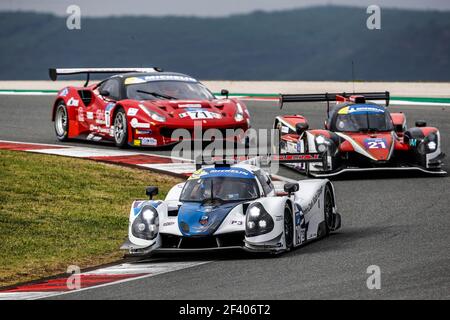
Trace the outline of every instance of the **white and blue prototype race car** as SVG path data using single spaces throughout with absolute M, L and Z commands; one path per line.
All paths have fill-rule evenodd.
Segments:
M 158 187 L 148 187 L 146 191 L 150 200 L 133 202 L 130 213 L 128 238 L 121 248 L 128 251 L 128 256 L 147 256 L 153 253 L 162 252 L 198 251 L 228 249 L 242 249 L 254 252 L 262 252 L 279 253 L 304 244 L 309 241 L 327 236 L 330 232 L 340 228 L 341 218 L 336 209 L 335 195 L 332 183 L 326 179 L 305 180 L 284 184 L 282 192 L 277 192 L 270 176 L 263 170 L 250 164 L 220 165 L 206 166 L 198 170 L 185 182 L 175 185 L 168 193 L 164 201 L 151 199 L 158 193 Z

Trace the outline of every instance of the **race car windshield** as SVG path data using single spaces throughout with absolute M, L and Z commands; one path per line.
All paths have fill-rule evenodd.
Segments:
M 166 99 L 189 100 L 211 100 L 215 98 L 208 89 L 201 84 L 197 82 L 175 81 L 172 80 L 168 81 L 153 81 L 135 84 L 130 84 L 126 86 L 127 99 L 140 100 L 155 100 Z
M 389 131 L 393 130 L 393 125 L 390 116 L 387 112 L 380 113 L 366 112 L 361 113 L 353 114 L 338 114 L 335 123 L 336 131 L 343 132 L 385 131 Z
M 258 188 L 254 179 L 245 178 L 223 177 L 214 177 L 212 178 L 196 179 L 187 181 L 183 189 L 180 197 L 180 201 L 195 202 L 203 202 L 209 200 L 234 201 L 254 200 L 258 198 L 259 196 Z

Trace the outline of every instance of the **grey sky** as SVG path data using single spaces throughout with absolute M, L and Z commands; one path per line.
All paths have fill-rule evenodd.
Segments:
M 46 12 L 50 12 L 58 15 L 66 15 L 66 10 L 69 5 L 74 4 L 79 5 L 84 16 L 134 15 L 152 15 L 156 16 L 167 15 L 221 16 L 233 14 L 246 13 L 258 10 L 263 10 L 267 11 L 306 7 L 316 5 L 324 5 L 328 4 L 343 5 L 367 6 L 373 4 L 383 7 L 396 8 L 421 9 L 450 10 L 450 0 L 396 0 L 392 1 L 382 0 L 122 0 L 118 1 L 94 0 L 0 0 L 0 11 L 11 10 L 15 11 L 20 10 Z

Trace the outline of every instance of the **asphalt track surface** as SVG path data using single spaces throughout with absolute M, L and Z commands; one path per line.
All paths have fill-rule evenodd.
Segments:
M 338 209 L 343 219 L 343 227 L 336 233 L 325 239 L 314 242 L 291 252 L 274 257 L 255 256 L 240 252 L 162 257 L 163 261 L 174 261 L 188 259 L 205 259 L 213 262 L 175 272 L 94 289 L 76 292 L 53 298 L 70 299 L 373 299 L 443 299 L 450 299 L 450 222 L 448 209 L 450 204 L 449 177 L 431 177 L 407 174 L 378 174 L 346 176 L 335 181 Z M 53 144 L 57 143 L 50 118 L 51 96 L 1 96 L 0 101 L 0 139 Z M 391 106 L 392 110 L 406 112 L 409 127 L 418 119 L 426 119 L 428 124 L 440 128 L 445 153 L 450 155 L 450 107 L 438 106 Z M 252 116 L 252 125 L 256 128 L 270 128 L 275 116 L 281 113 L 274 101 L 255 101 L 247 103 Z M 282 113 L 299 113 L 308 117 L 311 127 L 322 127 L 326 108 L 310 104 L 294 105 L 283 108 Z M 372 264 L 381 268 L 381 290 L 369 290 L 366 285 L 367 269 Z M 303 177 L 285 168 L 280 174 L 303 179 Z M 97 144 L 101 148 L 116 148 L 108 145 Z M 90 146 L 86 143 L 71 142 L 76 145 Z

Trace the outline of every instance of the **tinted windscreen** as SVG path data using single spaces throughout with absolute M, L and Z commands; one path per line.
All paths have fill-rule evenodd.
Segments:
M 387 112 L 382 113 L 378 113 L 364 112 L 365 113 L 349 114 L 338 114 L 335 123 L 336 131 L 347 132 L 374 131 L 389 131 L 393 130 L 393 126 L 391 118 Z
M 126 86 L 126 94 L 129 99 L 140 100 L 172 99 L 185 100 L 211 100 L 215 98 L 208 89 L 198 82 L 191 82 L 175 81 L 169 80 L 171 81 L 153 81 L 144 83 L 132 84 Z
M 250 200 L 258 198 L 259 196 L 258 188 L 254 179 L 244 178 L 216 177 L 212 178 L 198 179 L 188 180 L 183 189 L 180 197 L 180 201 L 192 201 L 201 202 L 210 199 L 219 199 L 225 201 L 229 201 Z

